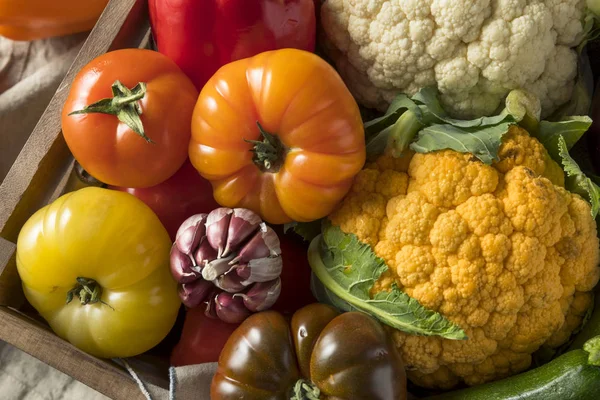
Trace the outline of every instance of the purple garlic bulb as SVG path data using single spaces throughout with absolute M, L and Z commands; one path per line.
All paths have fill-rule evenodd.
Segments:
M 252 313 L 270 308 L 278 298 L 281 290 L 280 275 L 283 267 L 279 240 L 276 233 L 262 221 L 258 215 L 249 210 L 241 208 L 218 208 L 207 214 L 199 214 L 191 216 L 180 226 L 171 250 L 170 261 L 171 273 L 179 285 L 179 295 L 184 305 L 189 308 L 206 307 L 206 315 L 231 323 L 240 323 Z

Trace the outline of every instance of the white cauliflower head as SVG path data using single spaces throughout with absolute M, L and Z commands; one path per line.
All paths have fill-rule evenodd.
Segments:
M 414 94 L 423 87 L 437 85 L 445 108 L 456 117 L 468 118 L 492 114 L 512 89 L 524 89 L 538 96 L 542 102 L 543 116 L 547 116 L 570 99 L 577 74 L 577 54 L 573 47 L 577 46 L 583 37 L 582 22 L 586 7 L 586 0 L 326 0 L 321 9 L 321 18 L 324 34 L 324 47 L 358 101 L 366 106 L 385 109 L 398 93 Z

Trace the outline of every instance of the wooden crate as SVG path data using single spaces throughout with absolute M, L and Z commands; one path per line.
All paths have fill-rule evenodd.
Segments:
M 61 110 L 75 76 L 82 67 L 96 57 L 108 51 L 121 48 L 146 47 L 149 37 L 149 24 L 147 10 L 147 0 L 111 0 L 91 33 L 5 179 L 0 185 L 0 339 L 5 341 L 113 399 L 135 400 L 144 398 L 137 385 L 126 370 L 113 361 L 99 359 L 81 351 L 55 335 L 24 298 L 15 262 L 16 240 L 21 227 L 32 214 L 64 193 L 81 187 L 74 171 L 74 161 L 61 133 Z M 147 353 L 129 360 L 144 381 L 164 389 L 168 387 L 167 375 L 168 355 L 175 341 L 182 322 L 179 318 L 170 336 L 158 346 Z M 596 78 L 600 69 L 600 58 L 592 57 L 592 68 Z
M 150 31 L 146 0 L 111 0 L 74 62 L 0 187 L 0 339 L 11 344 L 113 399 L 135 400 L 144 398 L 137 386 L 126 370 L 117 363 L 92 357 L 56 336 L 25 300 L 16 268 L 15 258 L 16 242 L 20 228 L 33 213 L 62 194 L 79 186 L 73 170 L 73 159 L 61 133 L 61 110 L 75 76 L 82 67 L 96 57 L 108 51 L 122 48 L 143 47 L 147 45 Z M 163 343 L 144 355 L 128 360 L 145 381 L 163 388 L 168 388 L 168 355 L 176 338 L 168 337 Z

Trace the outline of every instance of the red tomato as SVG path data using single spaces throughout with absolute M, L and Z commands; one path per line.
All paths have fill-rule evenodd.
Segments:
M 61 119 L 63 136 L 74 157 L 88 173 L 100 181 L 110 185 L 129 187 L 148 187 L 156 185 L 172 176 L 186 161 L 191 131 L 191 116 L 199 94 L 193 84 L 174 62 L 158 52 L 140 49 L 122 49 L 103 54 L 84 66 L 75 77 L 64 106 Z
M 202 307 L 187 310 L 186 317 L 181 337 L 179 342 L 175 347 L 171 355 L 171 365 L 176 366 L 182 366 L 213 362 L 217 362 L 220 354 L 226 343 L 229 337 L 239 325 L 226 323 L 219 319 L 209 318 L 205 314 Z
M 279 236 L 282 253 L 283 267 L 281 277 L 282 287 L 280 296 L 272 308 L 284 314 L 291 314 L 304 306 L 315 302 L 316 301 L 312 294 L 310 287 L 311 269 L 308 262 L 307 253 L 309 243 L 304 241 L 297 235 L 290 231 L 286 234 L 283 233 L 283 225 L 271 226 Z
M 157 215 L 167 230 L 172 240 L 175 240 L 176 231 L 186 218 L 198 213 L 208 213 L 219 206 L 213 197 L 211 184 L 199 175 L 188 159 L 181 168 L 169 179 L 155 186 L 147 188 L 131 188 L 109 187 L 113 189 L 127 192 L 137 197 L 149 206 Z

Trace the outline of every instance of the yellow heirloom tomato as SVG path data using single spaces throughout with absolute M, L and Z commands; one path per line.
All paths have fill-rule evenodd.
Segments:
M 90 187 L 66 194 L 34 214 L 21 229 L 17 244 L 17 265 L 27 299 L 48 322 L 55 333 L 87 353 L 103 358 L 127 357 L 143 353 L 158 344 L 168 333 L 174 324 L 180 305 L 175 282 L 170 275 L 169 258 L 171 243 L 169 236 L 156 215 L 141 201 L 129 194 L 100 188 Z

